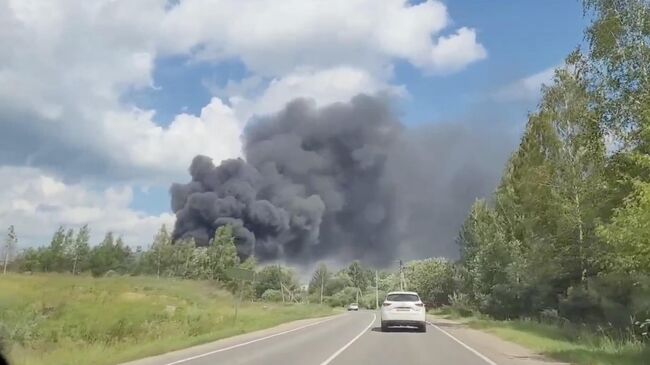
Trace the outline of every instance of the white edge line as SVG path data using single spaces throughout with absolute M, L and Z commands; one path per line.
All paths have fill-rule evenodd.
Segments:
M 165 365 L 174 365 L 179 364 L 218 353 L 230 350 L 275 337 L 296 331 L 319 324 L 332 320 L 340 316 L 334 316 L 329 318 L 316 322 L 305 325 L 292 329 L 281 332 L 260 338 L 237 344 L 227 347 L 211 351 L 190 357 L 178 360 L 170 363 L 166 363 Z
M 339 355 L 360 337 L 368 331 L 375 322 L 377 316 L 374 312 L 373 314 L 373 318 L 369 325 L 365 328 L 356 336 L 347 343 L 327 359 L 320 364 L 321 365 L 327 365 Z
M 498 364 L 491 360 L 487 357 L 468 345 L 446 331 L 429 321 L 426 322 L 447 336 L 455 341 L 466 349 L 474 354 L 483 360 L 487 363 L 491 365 L 496 365 Z

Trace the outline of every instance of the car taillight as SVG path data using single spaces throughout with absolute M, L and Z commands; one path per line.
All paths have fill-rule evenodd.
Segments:
M 420 307 L 424 307 L 424 304 L 422 303 L 415 303 L 416 306 Z
M 392 304 L 388 302 L 383 302 L 383 306 L 389 306 Z

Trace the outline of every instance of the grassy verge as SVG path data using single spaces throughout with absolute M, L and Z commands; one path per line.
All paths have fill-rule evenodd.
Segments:
M 113 364 L 273 326 L 288 321 L 331 314 L 332 308 L 315 305 L 289 305 L 262 303 L 243 303 L 239 310 L 238 321 L 234 322 L 233 300 L 230 294 L 208 282 L 140 277 L 116 277 L 106 278 L 74 277 L 66 275 L 13 275 L 0 276 L 0 342 L 13 365 L 67 364 Z
M 558 360 L 576 364 L 593 365 L 636 365 L 647 364 L 650 357 L 650 349 L 641 342 L 631 338 L 616 339 L 572 324 L 562 325 L 540 323 L 536 321 L 526 320 L 496 321 L 485 317 L 460 313 L 450 308 L 444 308 L 430 312 L 436 316 L 454 320 L 465 323 L 470 327 L 494 334 L 499 337 L 512 342 L 517 343 L 536 352 Z

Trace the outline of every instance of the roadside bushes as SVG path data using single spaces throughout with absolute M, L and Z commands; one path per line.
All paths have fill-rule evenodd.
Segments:
M 5 324 L 1 323 L 0 324 L 0 353 L 4 353 L 8 352 L 10 344 L 9 332 Z
M 611 274 L 606 276 L 598 277 L 587 280 L 585 284 L 569 288 L 567 296 L 561 299 L 559 305 L 559 314 L 571 321 L 579 323 L 589 323 L 604 324 L 610 327 L 622 329 L 628 327 L 635 321 L 641 323 L 650 317 L 650 278 L 643 276 L 632 277 L 620 274 Z
M 376 294 L 373 289 L 373 291 L 369 292 L 365 294 L 359 298 L 359 305 L 364 308 L 371 309 L 375 309 L 376 299 Z M 387 293 L 383 291 L 379 291 L 378 296 L 379 307 L 380 306 L 381 306 L 384 299 Z
M 336 293 L 328 298 L 328 304 L 334 307 L 341 306 L 345 306 L 351 303 L 356 301 L 356 294 L 359 289 L 352 287 L 347 287 L 342 290 Z
M 465 317 L 472 316 L 474 312 L 473 306 L 470 300 L 469 296 L 464 293 L 460 292 L 455 292 L 449 296 L 449 308 L 458 313 L 461 317 Z
M 325 285 L 324 291 L 326 295 L 331 296 L 342 291 L 347 287 L 351 287 L 353 285 L 351 280 L 347 274 L 343 273 L 337 273 L 336 275 L 328 280 Z
M 282 294 L 280 290 L 272 289 L 266 289 L 261 296 L 262 301 L 277 302 L 281 302 L 282 300 Z

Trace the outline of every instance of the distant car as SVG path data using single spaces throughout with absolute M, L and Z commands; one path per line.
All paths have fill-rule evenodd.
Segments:
M 383 332 L 389 331 L 389 327 L 398 326 L 404 326 L 417 327 L 419 332 L 426 332 L 426 313 L 425 306 L 416 292 L 397 291 L 388 293 L 381 308 L 381 328 Z
M 358 311 L 359 309 L 359 307 L 357 303 L 353 303 L 348 306 L 348 311 Z

